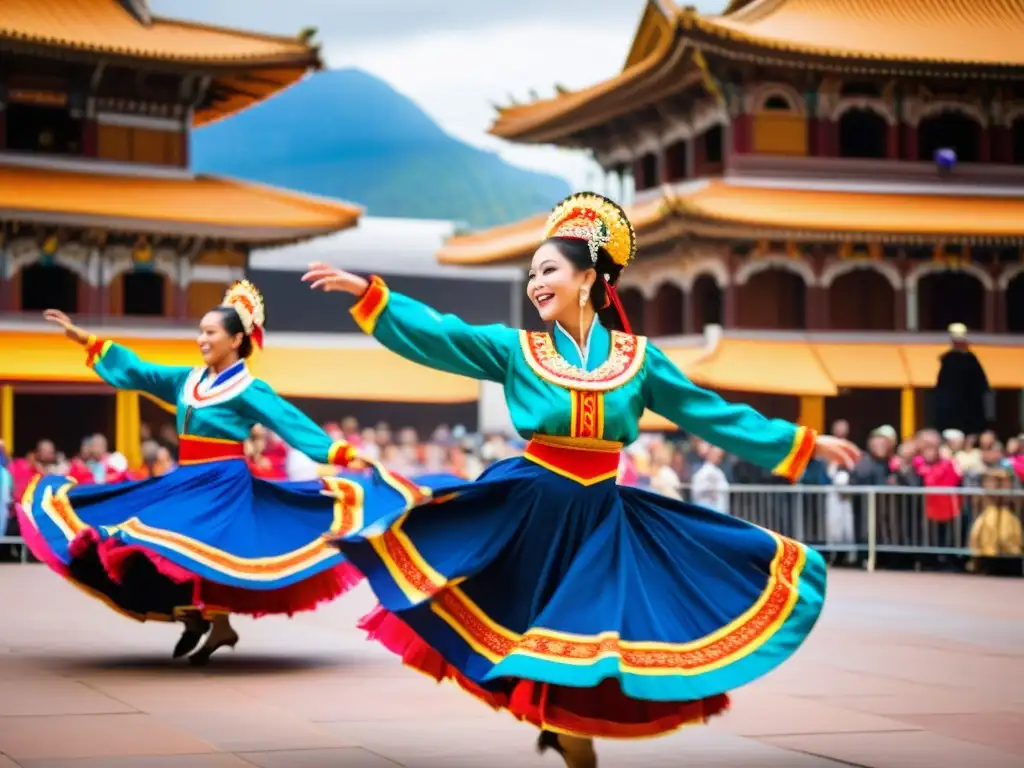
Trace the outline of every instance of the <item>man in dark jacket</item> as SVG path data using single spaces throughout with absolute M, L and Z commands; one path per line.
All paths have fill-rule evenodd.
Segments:
M 978 435 L 986 429 L 991 416 L 991 392 L 988 380 L 981 363 L 968 346 L 966 325 L 955 323 L 949 327 L 952 345 L 940 358 L 940 368 L 935 388 L 935 428 L 941 432 L 948 429 L 958 429 L 966 435 Z

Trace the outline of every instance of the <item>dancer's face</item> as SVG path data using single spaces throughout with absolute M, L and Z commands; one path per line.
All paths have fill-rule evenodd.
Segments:
M 564 324 L 566 319 L 571 320 L 579 316 L 581 289 L 589 291 L 593 284 L 596 274 L 593 269 L 580 270 L 560 252 L 553 243 L 545 243 L 535 253 L 528 276 L 527 293 L 545 323 L 560 322 Z
M 223 315 L 214 311 L 206 314 L 201 321 L 197 343 L 200 349 L 204 363 L 209 367 L 220 370 L 238 360 L 238 350 L 245 336 L 240 333 L 232 335 L 225 329 Z

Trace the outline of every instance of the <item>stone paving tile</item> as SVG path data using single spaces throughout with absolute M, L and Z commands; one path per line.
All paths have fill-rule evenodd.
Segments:
M 15 615 L 26 600 L 39 608 L 17 623 L 0 623 L 0 768 L 230 768 L 238 766 L 412 768 L 558 768 L 558 756 L 535 754 L 536 730 L 477 702 L 453 685 L 438 685 L 408 669 L 355 628 L 358 618 L 375 604 L 363 586 L 317 612 L 292 619 L 236 620 L 242 639 L 238 652 L 216 657 L 210 667 L 195 669 L 167 658 L 178 633 L 173 626 L 125 622 L 39 566 L 0 566 L 0 615 Z M 1017 735 L 1024 733 L 1024 696 L 1017 681 L 1024 679 L 1024 611 L 1019 582 L 934 575 L 835 571 L 831 575 L 829 601 L 818 629 L 792 661 L 734 696 L 733 710 L 708 728 L 692 728 L 662 739 L 598 743 L 602 768 L 701 766 L 705 768 L 828 768 L 851 763 L 869 768 L 940 768 L 963 765 L 1020 765 Z
M 731 696 L 732 704 L 730 711 L 712 721 L 712 727 L 747 737 L 776 735 L 854 732 L 876 732 L 910 730 L 916 729 L 902 721 L 828 705 L 821 702 L 762 691 L 752 688 L 738 690 Z
M 289 750 L 239 753 L 247 762 L 260 768 L 396 768 L 399 764 L 359 747 L 334 749 Z
M 1024 714 L 1007 712 L 989 712 L 969 714 L 933 714 L 903 715 L 900 719 L 926 730 L 945 736 L 1001 749 L 1024 757 Z
M 32 680 L 31 685 L 20 681 L 0 679 L 0 717 L 21 716 L 107 714 L 120 714 L 138 711 L 130 706 L 76 681 L 64 679 L 44 679 Z
M 783 748 L 813 754 L 865 768 L 951 768 L 963 766 L 975 766 L 987 768 L 1020 768 L 1020 757 L 1000 750 L 940 736 L 924 731 L 871 734 L 869 739 L 863 734 L 838 734 L 765 737 L 760 741 Z
M 250 768 L 251 764 L 242 758 L 234 755 L 223 753 L 209 754 L 114 757 L 62 759 L 26 759 L 21 761 L 22 768 Z
M 217 751 L 208 743 L 167 725 L 146 714 L 120 714 L 116 715 L 97 715 L 33 717 L 0 717 L 0 751 L 17 762 L 27 759 L 153 755 L 196 754 Z
M 245 707 L 228 711 L 184 712 L 165 712 L 160 715 L 160 720 L 180 731 L 202 739 L 220 750 L 228 752 L 318 749 L 354 746 L 358 743 L 319 727 L 285 710 L 253 702 Z

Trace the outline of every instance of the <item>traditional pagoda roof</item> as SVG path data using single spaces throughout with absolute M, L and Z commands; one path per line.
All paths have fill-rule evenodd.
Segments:
M 904 242 L 995 243 L 1018 244 L 1024 241 L 1024 196 L 993 196 L 943 192 L 865 191 L 836 188 L 785 187 L 764 182 L 760 186 L 717 179 L 667 188 L 626 209 L 635 227 L 641 251 L 664 240 L 686 234 L 731 238 L 811 241 L 848 239 L 860 242 Z M 529 259 L 539 242 L 545 216 L 539 216 L 481 232 L 451 237 L 438 254 L 439 262 L 453 264 L 494 264 Z
M 250 183 L 202 175 L 182 174 L 154 176 L 71 171 L 0 165 L 0 220 L 89 228 L 102 228 L 149 234 L 209 237 L 256 245 L 287 243 L 356 226 L 361 209 L 354 205 Z
M 608 118 L 610 104 L 636 107 L 651 101 L 645 94 L 667 63 L 690 59 L 700 71 L 704 60 L 694 52 L 732 59 L 808 66 L 808 59 L 821 68 L 896 71 L 912 66 L 936 73 L 966 73 L 984 70 L 1024 78 L 1024 49 L 1018 42 L 1024 35 L 1024 5 L 1016 0 L 793 0 L 733 0 L 721 16 L 703 16 L 691 7 L 673 10 L 665 2 L 649 1 L 623 71 L 617 76 L 576 92 L 562 92 L 550 99 L 502 108 L 489 132 L 503 138 L 530 143 L 553 141 Z
M 231 95 L 215 107 L 196 109 L 195 124 L 200 125 L 247 107 L 296 82 L 309 70 L 321 66 L 318 48 L 310 43 L 305 32 L 292 37 L 262 34 L 151 15 L 144 0 L 3 0 L 0 16 L 0 49 L 32 50 L 47 55 L 103 57 L 108 59 L 137 60 L 151 65 L 156 62 L 212 76 L 219 89 Z

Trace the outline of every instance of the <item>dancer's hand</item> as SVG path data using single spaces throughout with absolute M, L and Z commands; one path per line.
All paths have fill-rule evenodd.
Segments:
M 860 457 L 861 453 L 860 449 L 850 441 L 829 435 L 819 435 L 816 441 L 815 457 L 827 463 L 833 462 L 840 465 L 849 470 L 853 469 Z
M 46 321 L 54 323 L 61 326 L 66 336 L 70 339 L 80 344 L 85 345 L 89 337 L 88 333 L 73 324 L 67 314 L 59 310 L 53 309 L 48 309 L 43 312 L 43 316 Z
M 347 292 L 355 296 L 362 296 L 369 286 L 369 282 L 364 278 L 321 262 L 314 262 L 309 265 L 309 270 L 301 278 L 303 282 L 310 283 L 310 288 L 327 292 L 336 291 Z

